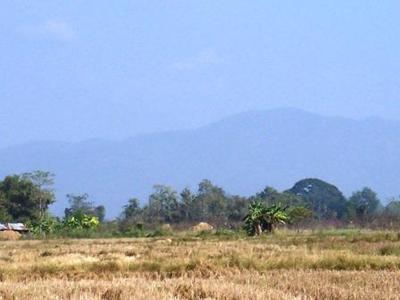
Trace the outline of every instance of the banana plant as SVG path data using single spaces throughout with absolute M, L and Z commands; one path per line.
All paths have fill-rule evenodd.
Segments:
M 95 229 L 99 224 L 100 223 L 97 217 L 93 216 L 91 216 L 81 213 L 75 213 L 77 214 L 71 216 L 68 218 L 64 220 L 64 224 L 65 228 L 72 229 Z
M 255 201 L 249 205 L 248 212 L 244 219 L 244 228 L 248 234 L 252 236 L 257 235 L 261 235 L 264 231 L 270 232 L 274 231 L 277 224 L 285 224 L 289 218 L 286 212 L 286 208 L 287 207 L 283 208 L 277 205 L 274 205 L 270 207 L 266 207 L 261 201 Z

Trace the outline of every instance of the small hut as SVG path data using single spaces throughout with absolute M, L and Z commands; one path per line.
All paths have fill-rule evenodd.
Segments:
M 29 232 L 29 229 L 22 223 L 0 223 L 0 231 L 12 231 L 20 233 L 24 233 Z

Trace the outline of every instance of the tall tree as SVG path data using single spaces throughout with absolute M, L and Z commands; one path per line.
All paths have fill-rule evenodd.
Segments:
M 204 179 L 199 183 L 198 192 L 195 199 L 197 208 L 199 213 L 198 216 L 203 219 L 217 219 L 221 220 L 226 217 L 225 212 L 227 201 L 227 197 L 225 191 L 221 188 L 215 185 L 208 179 Z
M 250 201 L 262 201 L 265 205 L 269 206 L 273 205 L 292 206 L 305 206 L 306 204 L 304 200 L 301 196 L 288 192 L 279 192 L 275 189 L 271 187 L 267 186 L 264 190 L 258 193 L 254 196 L 250 197 Z
M 103 205 L 95 206 L 93 202 L 89 200 L 89 195 L 85 193 L 85 194 L 76 195 L 74 194 L 67 194 L 67 198 L 70 206 L 64 210 L 65 216 L 66 219 L 73 215 L 84 215 L 97 217 L 100 222 L 103 222 L 105 217 L 105 208 Z
M 43 217 L 50 204 L 54 203 L 55 199 L 55 196 L 53 188 L 55 175 L 51 172 L 37 170 L 27 173 L 22 173 L 22 179 L 31 181 L 35 186 L 36 188 L 33 196 L 36 197 L 39 204 L 39 218 Z
M 11 218 L 11 217 L 8 212 L 7 201 L 6 197 L 4 193 L 5 192 L 0 191 L 0 222 L 8 222 L 12 221 Z M 1 184 L 0 182 L 0 186 L 1 188 Z
M 129 198 L 128 204 L 123 207 L 123 211 L 121 216 L 123 220 L 124 219 L 133 219 L 138 217 L 141 213 L 141 209 L 139 204 L 139 200 L 136 198 L 131 198 L 130 200 Z
M 17 175 L 10 176 L 7 176 L 0 184 L 0 192 L 2 200 L 1 200 L 3 208 L 3 214 L 11 221 L 18 221 L 25 222 L 29 221 L 34 222 L 40 219 L 43 209 L 46 209 L 50 201 L 40 203 L 40 199 L 37 195 L 41 194 L 41 190 L 29 180 Z
M 353 193 L 348 202 L 348 206 L 349 216 L 356 216 L 359 220 L 364 222 L 369 220 L 377 211 L 381 206 L 380 200 L 378 198 L 376 193 L 370 188 L 366 187 L 359 191 Z
M 196 212 L 195 201 L 195 197 L 192 193 L 190 189 L 186 187 L 187 188 L 184 188 L 180 194 L 181 202 L 180 201 L 181 214 L 182 218 L 186 221 L 191 221 L 195 218 Z
M 179 221 L 179 206 L 178 201 L 177 192 L 168 186 L 162 185 L 154 185 L 154 192 L 150 195 L 149 199 L 148 212 L 150 220 L 160 222 L 175 222 Z
M 76 195 L 74 194 L 67 194 L 66 196 L 68 200 L 69 204 L 69 207 L 64 210 L 65 214 L 65 218 L 67 218 L 75 214 L 87 214 L 91 213 L 94 207 L 93 203 L 89 200 L 89 195 L 85 193 L 85 194 Z
M 239 196 L 230 196 L 227 202 L 226 211 L 226 213 L 227 219 L 232 222 L 237 222 L 242 221 L 248 211 L 248 208 L 249 202 L 247 198 Z
M 105 212 L 106 214 L 105 207 L 103 205 L 99 205 L 99 206 L 94 207 L 93 211 L 93 215 L 98 218 L 99 222 L 102 223 L 104 222 L 105 218 Z
M 391 226 L 394 223 L 400 224 L 400 199 L 398 198 L 392 198 L 386 206 L 383 211 L 383 215 L 385 223 L 387 223 L 388 220 L 390 222 L 388 222 Z
M 346 199 L 341 191 L 337 187 L 322 180 L 311 178 L 302 180 L 296 183 L 293 188 L 292 188 L 286 192 L 299 196 L 303 198 L 308 208 L 312 209 L 315 216 L 319 219 L 344 218 L 346 214 Z

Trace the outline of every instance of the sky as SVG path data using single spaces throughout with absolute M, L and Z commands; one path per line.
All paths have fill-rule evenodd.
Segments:
M 250 1 L 181 0 L 105 1 L 58 1 L 54 0 L 30 1 L 1 0 L 0 8 L 0 147 L 40 140 L 76 141 L 93 138 L 122 139 L 141 133 L 198 127 L 230 115 L 249 110 L 265 110 L 280 107 L 294 107 L 321 114 L 360 118 L 371 116 L 400 120 L 400 1 L 341 0 L 313 1 L 258 0 Z

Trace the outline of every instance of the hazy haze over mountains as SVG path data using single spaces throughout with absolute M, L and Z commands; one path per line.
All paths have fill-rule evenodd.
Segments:
M 53 208 L 54 212 L 61 213 L 66 205 L 65 194 L 87 192 L 95 202 L 106 205 L 108 216 L 116 216 L 129 198 L 135 196 L 146 202 L 153 185 L 158 183 L 170 185 L 178 189 L 188 186 L 195 190 L 198 182 L 206 177 L 233 194 L 250 195 L 269 185 L 281 189 L 290 188 L 297 180 L 307 177 L 317 177 L 334 183 L 347 194 L 364 186 L 369 186 L 376 190 L 383 199 L 400 194 L 398 183 L 400 176 L 400 122 L 373 118 L 358 121 L 339 117 L 326 117 L 295 109 L 277 109 L 266 111 L 254 111 L 238 114 L 197 129 L 140 135 L 121 141 L 89 140 L 77 143 L 55 142 L 37 142 L 0 149 L 0 176 L 37 169 L 48 170 L 56 173 L 56 183 L 57 201 Z
M 373 1 L 363 0 L 341 1 L 250 1 L 211 0 L 197 1 L 103 1 L 45 1 L 0 1 L 0 8 L 0 120 L 0 147 L 46 139 L 73 142 L 99 137 L 106 139 L 124 139 L 143 133 L 197 128 L 227 116 L 251 110 L 265 110 L 281 107 L 294 107 L 324 115 L 337 115 L 358 119 L 373 115 L 399 120 L 400 70 L 400 0 Z

